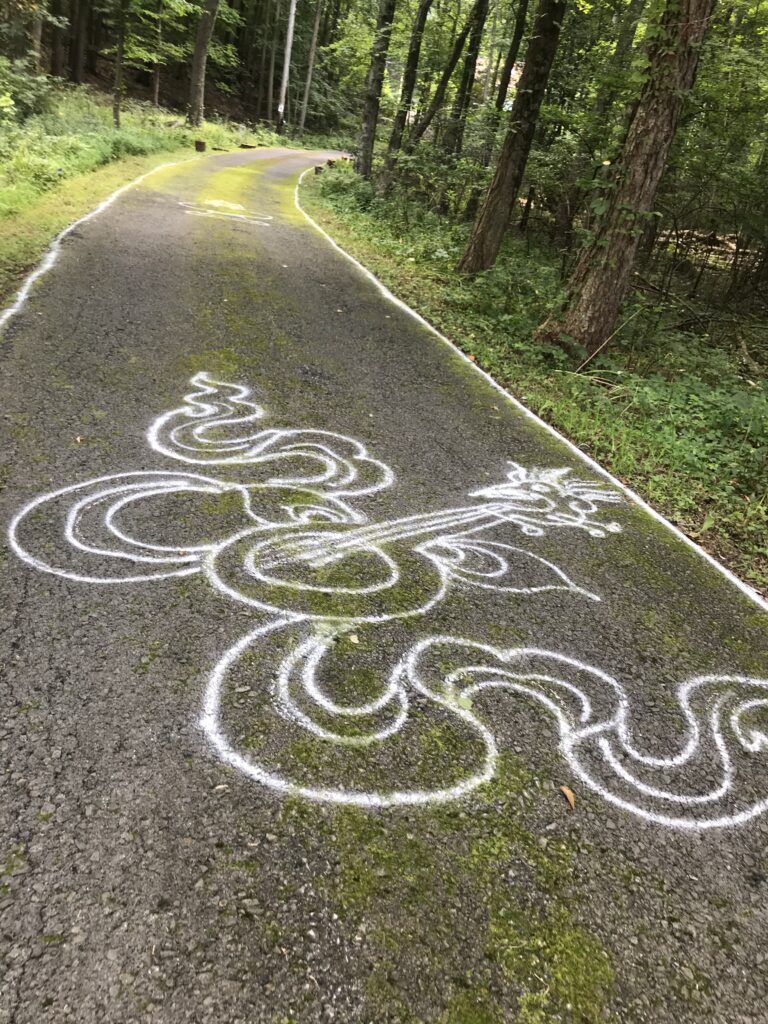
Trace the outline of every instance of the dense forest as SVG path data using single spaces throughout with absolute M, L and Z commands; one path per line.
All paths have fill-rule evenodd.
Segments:
M 23 124 L 42 116 L 55 90 L 84 87 L 108 93 L 115 130 L 128 103 L 171 109 L 194 130 L 206 116 L 266 127 L 292 143 L 320 137 L 352 153 L 355 165 L 331 168 L 322 177 L 317 200 L 343 229 L 381 235 L 381 251 L 397 241 L 400 263 L 415 262 L 443 291 L 426 313 L 442 326 L 488 343 L 477 357 L 507 383 L 527 390 L 535 407 L 631 480 L 703 543 L 711 536 L 714 548 L 760 587 L 767 583 L 768 465 L 768 201 L 768 5 L 754 0 L 446 0 L 118 0 L 5 0 L 0 34 L 0 138 L 7 182 Z M 606 408 L 615 421 L 630 418 L 651 437 L 632 441 L 605 426 Z

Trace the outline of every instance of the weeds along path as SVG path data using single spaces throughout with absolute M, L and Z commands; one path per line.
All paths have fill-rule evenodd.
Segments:
M 680 539 L 613 481 L 516 404 L 332 247 L 293 202 L 297 175 L 329 155 L 263 150 L 196 161 L 153 174 L 64 238 L 58 258 L 7 324 L 0 344 L 4 521 L 9 525 L 1 601 L 5 683 L 0 918 L 8 943 L 0 1014 L 12 1021 L 432 1021 L 760 1020 L 766 994 L 759 963 L 766 929 L 764 862 L 768 817 L 763 781 L 768 740 L 768 617 L 761 602 Z

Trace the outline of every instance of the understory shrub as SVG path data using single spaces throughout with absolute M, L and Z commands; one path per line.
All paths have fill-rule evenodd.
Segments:
M 469 279 L 452 272 L 466 244 L 467 226 L 451 224 L 408 190 L 396 187 L 384 198 L 343 164 L 308 182 L 307 200 L 343 244 L 380 276 L 393 290 L 448 335 L 521 400 L 618 475 L 699 542 L 729 563 L 739 574 L 759 588 L 768 589 L 768 324 L 736 313 L 716 331 L 682 331 L 674 325 L 679 313 L 671 306 L 650 305 L 643 296 L 632 297 L 625 312 L 627 325 L 602 354 L 580 372 L 565 351 L 533 343 L 534 330 L 563 300 L 557 253 L 511 231 L 494 269 Z

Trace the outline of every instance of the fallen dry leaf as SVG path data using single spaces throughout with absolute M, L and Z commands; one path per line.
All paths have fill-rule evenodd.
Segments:
M 565 797 L 571 809 L 571 810 L 575 810 L 575 796 L 573 792 L 570 787 L 566 785 L 559 786 L 560 791 Z
M 469 353 L 468 358 L 471 362 L 476 362 L 476 356 L 472 354 L 470 354 Z

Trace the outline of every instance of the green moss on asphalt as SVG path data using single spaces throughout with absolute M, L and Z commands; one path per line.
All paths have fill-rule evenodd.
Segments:
M 8 850 L 0 860 L 0 896 L 9 894 L 11 887 L 11 880 L 16 876 L 25 874 L 28 869 L 28 863 L 24 846 L 20 845 Z
M 581 926 L 574 884 L 574 863 L 580 848 L 572 839 L 543 837 L 525 826 L 526 819 L 541 799 L 556 799 L 556 787 L 537 778 L 519 759 L 503 757 L 495 780 L 473 793 L 473 804 L 453 803 L 385 814 L 351 808 L 328 809 L 289 799 L 282 814 L 286 823 L 320 837 L 335 870 L 319 882 L 337 911 L 353 926 L 362 927 L 376 953 L 376 964 L 366 988 L 367 1012 L 371 1020 L 400 1020 L 415 1024 L 486 1024 L 510 1020 L 525 1024 L 554 1024 L 561 1021 L 595 1024 L 608 1020 L 614 973 L 600 939 Z M 407 978 L 419 977 L 418 992 L 439 991 L 443 1009 L 427 1017 L 420 1010 Z M 450 956 L 459 956 L 466 979 L 459 985 L 455 965 L 445 962 Z M 463 942 L 457 945 L 455 931 L 459 920 Z

